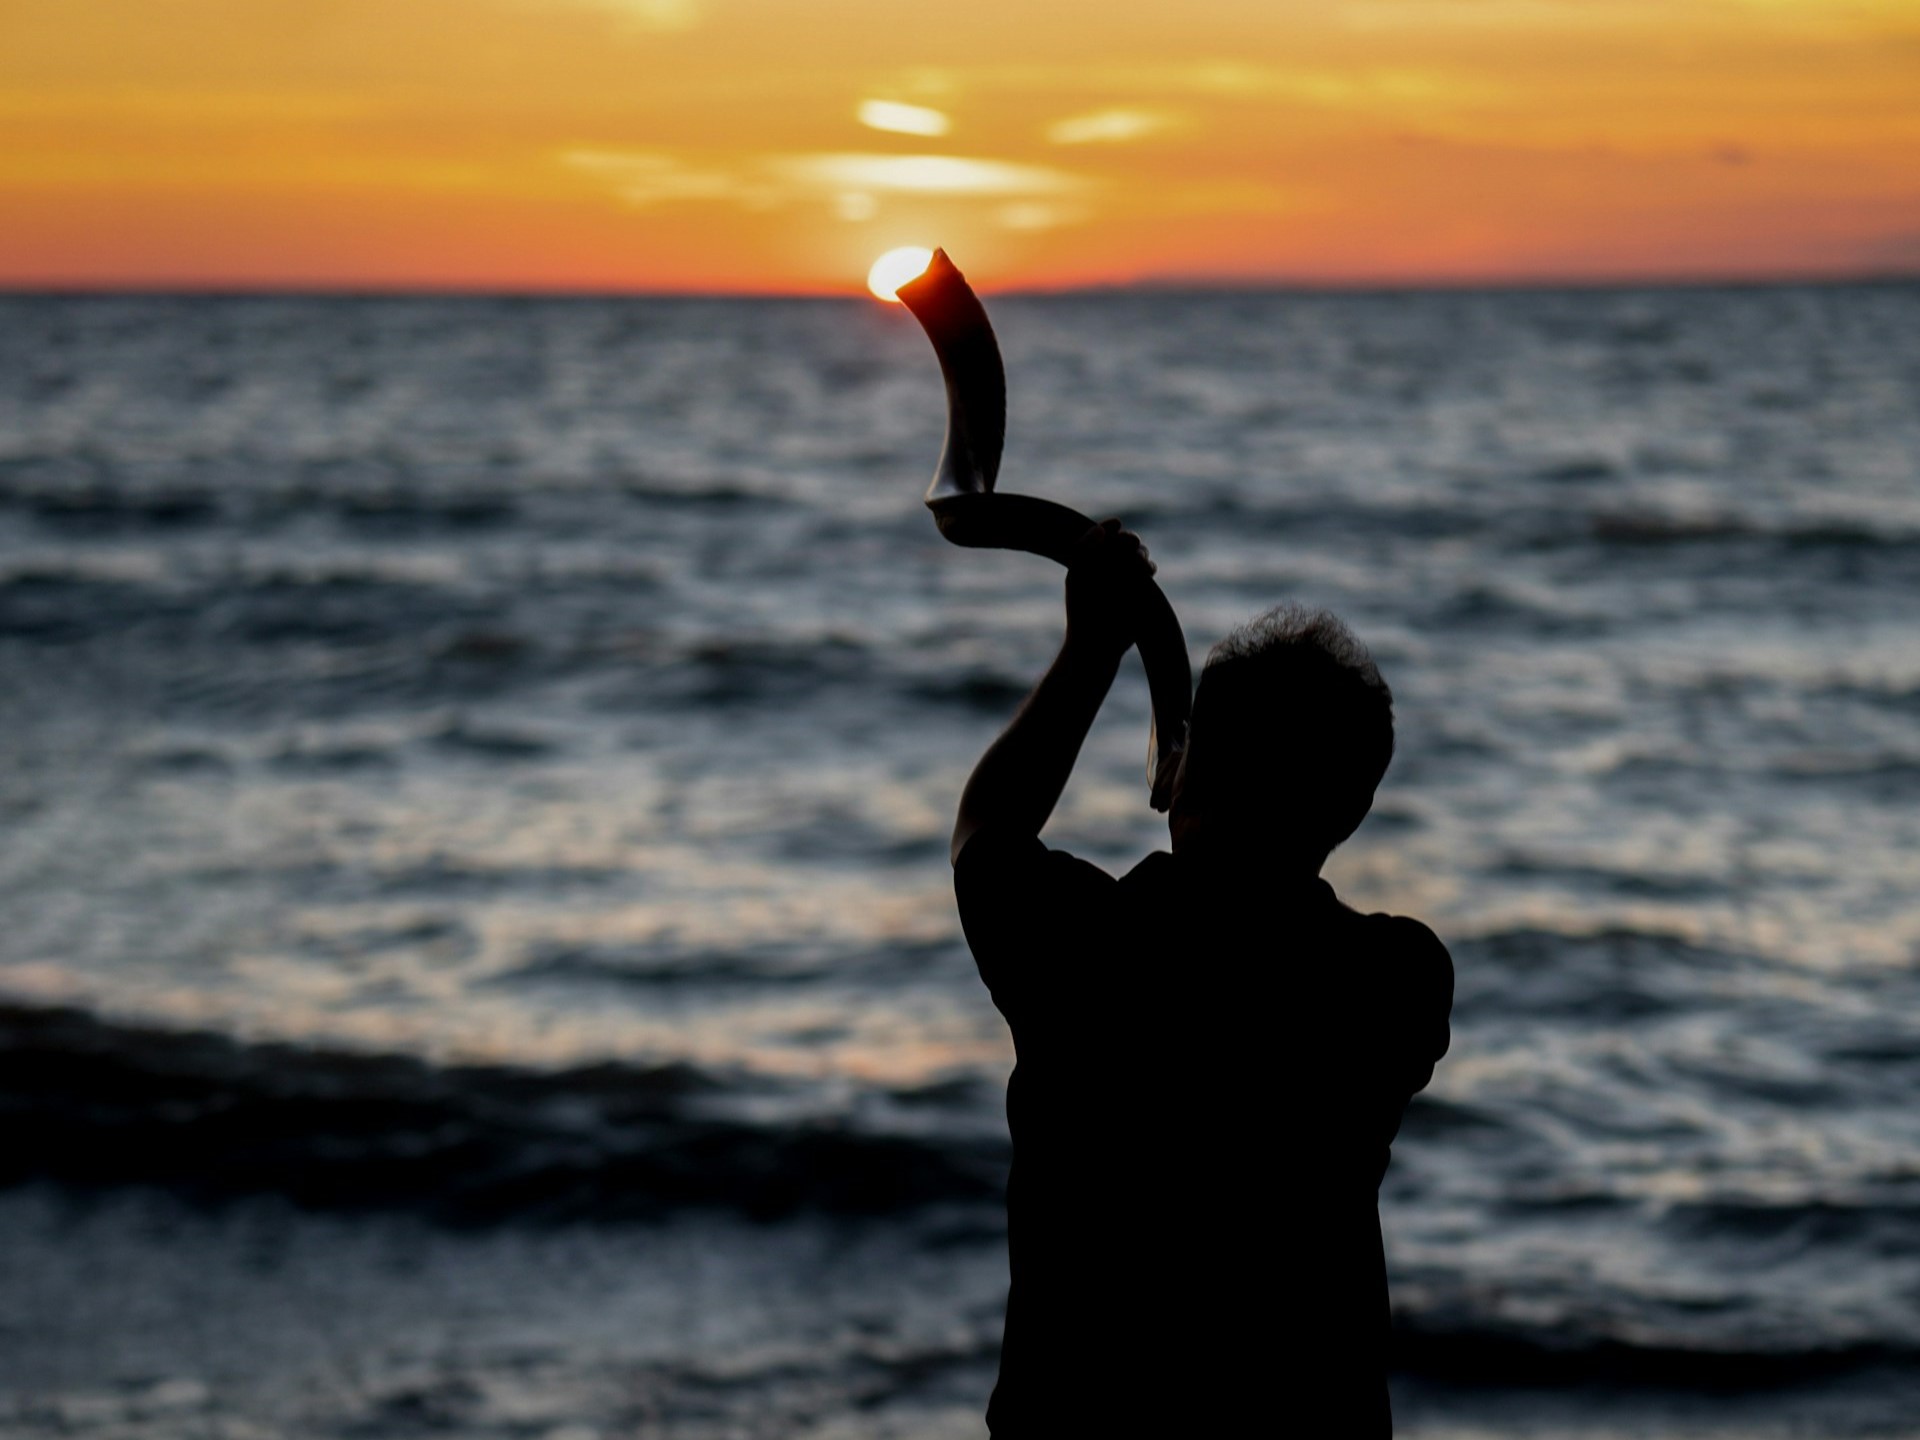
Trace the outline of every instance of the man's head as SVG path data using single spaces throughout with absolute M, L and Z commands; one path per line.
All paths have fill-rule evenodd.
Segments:
M 1189 738 L 1169 816 L 1176 844 L 1190 843 L 1203 832 L 1317 865 L 1364 820 L 1393 753 L 1392 696 L 1366 649 L 1343 622 L 1329 612 L 1290 605 L 1271 610 L 1231 632 L 1209 654 L 1196 695 Z

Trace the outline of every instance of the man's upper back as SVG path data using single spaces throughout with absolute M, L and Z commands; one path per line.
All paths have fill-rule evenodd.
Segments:
M 1046 1414 L 1064 1377 L 1098 1389 L 1091 1367 L 1132 1369 L 1135 1406 L 1156 1397 L 1187 1416 L 1200 1397 L 1140 1387 L 1157 1373 L 1178 1390 L 1203 1365 L 1215 1422 L 1238 1415 L 1236 1386 L 1254 1385 L 1270 1406 L 1279 1366 L 1331 1386 L 1383 1391 L 1386 1302 L 1375 1194 L 1402 1111 L 1446 1049 L 1452 975 L 1445 947 L 1419 922 L 1348 910 L 1317 877 L 1280 882 L 1257 866 L 1186 852 L 1152 855 L 1121 879 L 1025 836 L 972 838 L 955 866 L 961 917 L 981 972 L 1014 1033 L 1018 1063 L 1007 1104 L 1016 1153 L 1011 1210 L 1014 1293 L 995 1415 L 996 1433 L 1015 1433 L 1008 1416 Z
M 1198 854 L 1155 852 L 1120 879 L 1030 837 L 1002 838 L 985 831 L 968 843 L 955 869 L 962 922 L 983 978 L 1012 1029 L 1021 1060 L 1050 1064 L 1061 1053 L 1105 1054 L 1160 1073 L 1161 1085 L 1200 1087 L 1238 1069 L 1253 1079 L 1297 1071 L 1319 1083 L 1421 1088 L 1446 1046 L 1452 967 L 1442 943 L 1417 920 L 1351 911 L 1319 877 L 1279 878 L 1259 868 Z

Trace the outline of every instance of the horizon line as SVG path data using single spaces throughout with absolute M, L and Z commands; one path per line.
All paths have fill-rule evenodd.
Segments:
M 1766 274 L 1670 274 L 1316 279 L 1312 278 L 1169 276 L 1067 284 L 975 285 L 982 295 L 1006 298 L 1064 298 L 1112 295 L 1163 295 L 1248 294 L 1341 295 L 1872 287 L 1920 284 L 1920 266 L 1900 269 Z M 328 281 L 0 281 L 0 298 L 224 298 L 353 299 L 406 298 L 565 300 L 667 300 L 878 301 L 860 285 L 841 287 L 656 287 L 414 281 L 351 283 Z

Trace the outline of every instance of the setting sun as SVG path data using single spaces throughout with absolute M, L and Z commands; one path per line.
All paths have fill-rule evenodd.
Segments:
M 873 264 L 868 273 L 867 283 L 870 290 L 878 299 L 898 304 L 897 290 L 924 272 L 931 261 L 933 252 L 929 248 L 914 246 L 893 249 L 881 255 Z

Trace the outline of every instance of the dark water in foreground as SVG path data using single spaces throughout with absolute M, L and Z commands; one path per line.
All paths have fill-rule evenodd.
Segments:
M 941 433 L 937 372 L 903 313 L 830 302 L 0 299 L 0 1033 L 0 1426 L 26 1433 L 408 1433 L 934 1436 L 977 1434 L 1001 1303 L 1004 1037 L 958 940 L 943 849 L 959 782 L 1058 638 L 1058 572 L 1034 559 L 945 548 L 916 503 Z M 1351 904 L 1421 914 L 1453 945 L 1461 981 L 1453 1050 L 1398 1143 L 1385 1208 L 1415 1433 L 1897 1432 L 1920 1402 L 1920 508 L 1920 288 L 1354 297 L 1099 297 L 995 302 L 1014 387 L 1005 484 L 1125 517 L 1147 536 L 1197 650 L 1250 611 L 1290 596 L 1336 607 L 1372 644 L 1400 699 L 1402 746 L 1378 810 L 1330 873 Z M 1164 840 L 1144 804 L 1145 687 L 1125 678 L 1055 826 L 1059 840 L 1117 864 Z

